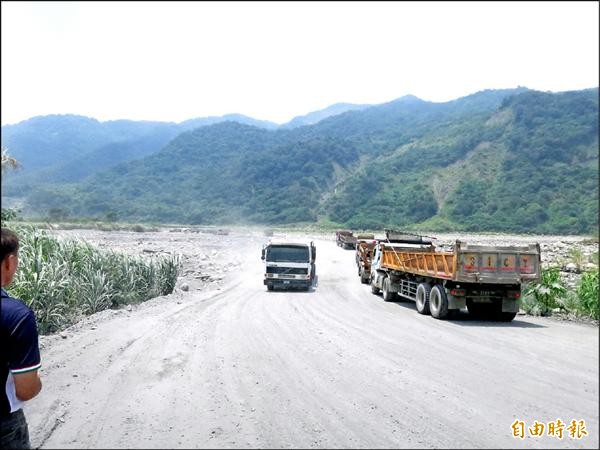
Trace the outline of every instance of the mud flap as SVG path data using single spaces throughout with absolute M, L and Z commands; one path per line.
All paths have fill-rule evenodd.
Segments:
M 510 299 L 504 298 L 502 301 L 502 312 L 511 312 L 518 313 L 519 311 L 519 303 L 517 299 Z
M 448 309 L 451 310 L 456 310 L 466 308 L 466 297 L 456 297 L 448 293 L 447 292 L 448 305 Z

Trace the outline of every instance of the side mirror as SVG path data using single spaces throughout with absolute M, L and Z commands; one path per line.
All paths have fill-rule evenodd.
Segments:
M 264 260 L 265 258 L 265 250 L 263 247 L 261 254 L 261 260 Z

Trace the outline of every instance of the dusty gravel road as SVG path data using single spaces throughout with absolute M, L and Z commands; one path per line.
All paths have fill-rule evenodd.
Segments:
M 522 316 L 507 324 L 471 320 L 465 312 L 455 321 L 441 321 L 417 314 L 413 303 L 386 303 L 358 280 L 352 251 L 338 248 L 331 238 L 317 240 L 317 285 L 309 292 L 268 292 L 262 284 L 261 244 L 267 239 L 257 234 L 249 238 L 227 236 L 229 246 L 220 254 L 231 263 L 225 279 L 201 290 L 200 281 L 187 292 L 180 291 L 125 310 L 100 312 L 60 334 L 41 338 L 44 391 L 25 406 L 33 447 L 54 448 L 598 448 L 599 406 L 599 332 L 596 326 Z M 565 427 L 563 439 L 551 436 L 533 437 L 527 430 L 536 421 L 546 424 L 559 419 L 566 423 L 584 420 L 588 435 L 578 439 L 570 437 Z M 517 419 L 525 423 L 525 439 L 513 438 L 511 424 Z M 174 232 L 169 238 L 173 246 L 193 238 Z

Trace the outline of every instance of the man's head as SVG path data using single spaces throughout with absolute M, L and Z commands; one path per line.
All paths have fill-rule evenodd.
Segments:
M 4 287 L 11 283 L 18 266 L 18 260 L 19 240 L 17 235 L 12 230 L 5 228 L 0 228 L 1 232 L 0 254 L 1 260 L 0 266 L 1 286 Z

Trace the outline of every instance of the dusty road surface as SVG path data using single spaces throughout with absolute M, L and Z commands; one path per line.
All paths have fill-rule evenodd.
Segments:
M 228 270 L 222 282 L 202 290 L 201 276 L 191 288 L 125 310 L 100 312 L 60 334 L 42 338 L 43 392 L 25 406 L 33 446 L 44 448 L 598 448 L 599 380 L 599 327 L 519 315 L 511 324 L 470 320 L 466 312 L 454 321 L 440 321 L 417 313 L 413 302 L 386 303 L 358 280 L 353 251 L 340 249 L 330 237 L 317 240 L 317 285 L 308 292 L 268 292 L 262 284 L 260 249 L 266 237 L 230 235 L 220 261 Z M 548 435 L 548 422 L 565 422 L 562 438 Z M 174 233 L 168 237 L 172 246 L 189 244 L 192 237 Z M 524 439 L 514 438 L 511 426 L 517 420 L 524 424 Z M 536 421 L 545 425 L 542 437 L 535 437 L 529 430 Z M 575 420 L 582 438 L 570 437 L 567 427 Z M 195 241 L 200 259 L 212 252 L 201 248 L 208 239 Z

